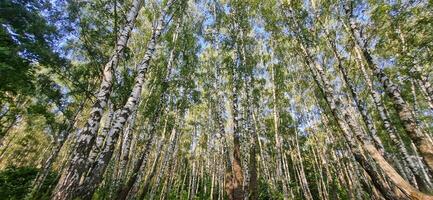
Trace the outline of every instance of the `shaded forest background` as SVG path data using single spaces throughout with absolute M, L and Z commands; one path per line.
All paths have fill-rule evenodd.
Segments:
M 88 0 L 81 1 L 59 0 L 0 0 L 0 199 L 292 199 L 433 199 L 433 0 L 303 0 Z

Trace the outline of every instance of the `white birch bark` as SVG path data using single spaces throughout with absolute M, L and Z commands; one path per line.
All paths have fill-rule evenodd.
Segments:
M 357 30 L 357 26 L 352 17 L 352 11 L 349 5 L 345 5 L 345 10 L 350 22 L 350 26 L 347 28 L 355 45 L 355 51 L 363 56 L 368 66 L 373 72 L 373 73 L 379 80 L 382 84 L 384 88 L 386 93 L 392 100 L 399 116 L 404 126 L 405 130 L 407 134 L 412 140 L 414 142 L 424 161 L 431 170 L 433 170 L 433 145 L 431 141 L 428 137 L 426 132 L 420 127 L 413 111 L 401 95 L 400 88 L 389 79 L 384 70 L 377 66 L 373 61 L 372 55 L 367 48 L 360 43 L 356 37 Z
M 174 1 L 169 1 L 164 7 L 161 12 L 161 15 L 153 28 L 152 35 L 148 43 L 146 52 L 142 60 L 137 67 L 137 75 L 135 78 L 134 85 L 128 99 L 115 120 L 106 139 L 104 150 L 100 154 L 96 161 L 95 166 L 91 171 L 86 179 L 80 187 L 79 195 L 86 198 L 90 198 L 101 181 L 104 173 L 109 161 L 112 157 L 115 145 L 119 136 L 132 112 L 135 110 L 139 103 L 139 97 L 141 96 L 142 88 L 144 85 L 149 64 L 152 58 L 158 41 L 157 41 L 165 25 L 164 21 L 168 11 L 172 6 Z
M 121 30 L 116 43 L 116 46 L 109 60 L 104 67 L 102 81 L 99 89 L 96 95 L 97 98 L 95 103 L 92 108 L 90 115 L 84 127 L 78 134 L 76 145 L 73 150 L 71 156 L 71 161 L 63 172 L 54 191 L 52 199 L 54 200 L 59 199 L 70 199 L 74 198 L 74 194 L 82 175 L 86 171 L 87 157 L 93 146 L 97 132 L 99 128 L 99 124 L 103 114 L 103 111 L 108 101 L 111 91 L 113 75 L 113 71 L 117 66 L 119 61 L 126 46 L 131 32 L 138 14 L 142 6 L 142 0 L 134 0 L 131 7 L 128 12 L 125 26 Z

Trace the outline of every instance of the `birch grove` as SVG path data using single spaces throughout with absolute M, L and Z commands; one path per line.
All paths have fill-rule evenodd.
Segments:
M 148 0 L 49 1 L 45 0 L 14 1 L 4 0 L 0 5 L 0 199 L 141 199 L 208 199 L 212 200 L 301 199 L 388 199 L 433 200 L 433 66 L 433 5 L 431 1 L 325 0 Z

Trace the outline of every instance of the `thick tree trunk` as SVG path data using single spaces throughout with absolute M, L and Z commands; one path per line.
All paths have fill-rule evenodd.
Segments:
M 415 163 L 410 154 L 402 139 L 398 133 L 396 129 L 392 124 L 387 109 L 384 104 L 381 95 L 375 90 L 374 90 L 372 81 L 369 74 L 368 74 L 362 61 L 362 56 L 359 52 L 355 52 L 356 54 L 356 61 L 361 71 L 366 82 L 367 87 L 373 99 L 373 101 L 379 113 L 379 115 L 388 134 L 390 138 L 392 143 L 397 147 L 401 156 L 405 166 L 409 167 L 410 171 L 416 176 L 419 181 L 426 183 L 422 183 L 426 185 L 431 185 L 429 180 L 430 178 L 421 172 L 417 163 Z
M 92 149 L 102 116 L 111 92 L 113 74 L 112 73 L 117 66 L 123 52 L 126 47 L 129 37 L 134 25 L 138 13 L 142 6 L 142 0 L 134 0 L 127 16 L 126 24 L 121 31 L 117 40 L 115 49 L 106 65 L 105 65 L 101 84 L 96 96 L 97 98 L 89 117 L 84 127 L 78 134 L 76 145 L 73 150 L 71 156 L 71 161 L 63 172 L 57 185 L 54 190 L 52 199 L 63 199 L 72 199 L 75 195 L 75 191 L 78 186 L 82 174 L 86 172 L 87 158 L 89 153 Z
M 354 135 L 361 143 L 363 148 L 377 163 L 387 176 L 408 198 L 415 199 L 433 199 L 433 197 L 420 192 L 405 181 L 380 154 L 365 134 L 362 129 L 353 118 L 348 111 L 347 103 L 341 101 L 340 98 L 333 96 L 332 88 L 325 78 L 324 72 L 321 66 L 312 60 L 307 50 L 304 47 L 303 50 L 309 62 L 313 64 L 318 73 L 317 74 L 323 84 L 318 86 L 323 87 L 323 91 L 329 105 L 333 114 L 343 131 L 345 137 L 348 142 L 354 156 L 357 161 L 367 172 L 375 185 L 383 195 L 389 199 L 400 198 L 405 198 L 401 196 L 397 197 L 398 194 L 390 193 L 390 190 L 384 180 L 380 180 L 380 175 L 372 165 L 362 154 L 357 148 L 359 148 L 353 137 Z M 342 108 L 343 106 L 347 108 Z
M 234 143 L 233 152 L 233 160 L 232 165 L 233 177 L 232 182 L 233 194 L 231 199 L 236 200 L 241 200 L 244 198 L 243 183 L 244 179 L 244 175 L 242 167 L 240 143 L 240 129 L 239 127 L 240 123 L 239 119 L 238 96 L 238 92 L 237 94 L 238 88 L 237 84 L 238 79 L 235 71 L 233 74 L 233 81 L 232 102 L 233 124 L 233 145 Z
M 111 128 L 113 122 L 113 118 L 116 118 L 120 110 L 118 110 L 114 111 L 114 106 L 109 100 L 108 105 L 108 111 L 106 119 L 105 119 L 103 127 L 101 132 L 97 135 L 95 143 L 90 153 L 89 152 L 87 168 L 89 168 L 95 161 L 97 157 L 102 150 L 104 146 L 105 139 L 107 136 Z
M 311 55 L 310 51 L 305 47 L 301 38 L 300 28 L 295 18 L 291 15 L 292 22 L 296 25 L 294 28 L 298 30 L 297 35 L 300 46 L 304 56 L 305 62 L 312 74 L 317 85 L 322 92 L 334 118 L 335 118 L 356 160 L 370 176 L 374 184 L 381 193 L 388 199 L 405 198 L 404 196 L 391 192 L 390 188 L 386 182 L 381 177 L 374 167 L 363 154 L 358 144 L 361 143 L 361 147 L 371 156 L 386 175 L 392 182 L 396 186 L 408 197 L 412 199 L 433 199 L 433 197 L 425 194 L 419 191 L 404 180 L 380 154 L 363 131 L 350 111 L 351 109 L 347 102 L 342 101 L 340 97 L 336 96 L 328 80 L 322 67 Z M 293 9 L 289 7 L 290 14 L 294 14 Z M 355 140 L 358 139 L 359 143 Z
M 148 43 L 146 52 L 142 60 L 137 67 L 137 74 L 134 85 L 127 101 L 119 113 L 116 120 L 115 120 L 106 140 L 104 150 L 100 154 L 94 166 L 90 172 L 90 176 L 86 178 L 82 185 L 80 185 L 80 191 L 76 193 L 83 198 L 90 198 L 101 181 L 106 168 L 112 156 L 118 138 L 131 114 L 136 108 L 140 102 L 139 101 L 149 65 L 151 59 L 152 59 L 157 43 L 159 37 L 164 26 L 164 18 L 171 6 L 173 2 L 169 1 L 163 9 L 155 27 L 153 28 L 152 35 Z
M 352 18 L 351 10 L 349 6 L 345 6 L 346 14 L 348 15 L 350 22 L 349 29 L 352 39 L 355 44 L 355 51 L 363 56 L 368 66 L 373 72 L 373 73 L 379 80 L 382 84 L 385 90 L 385 93 L 393 100 L 394 106 L 397 111 L 398 115 L 401 120 L 403 124 L 407 134 L 412 140 L 414 142 L 424 161 L 431 170 L 433 170 L 433 145 L 425 132 L 419 125 L 417 122 L 414 112 L 403 98 L 400 91 L 399 87 L 390 80 L 383 70 L 374 63 L 371 54 L 366 47 L 365 47 L 356 39 L 356 35 L 357 27 L 355 23 Z
M 253 117 L 254 108 L 256 103 L 251 101 L 251 92 L 250 88 L 254 88 L 254 80 L 252 74 L 245 75 L 245 87 L 247 112 L 246 119 L 247 117 L 246 126 L 246 131 L 249 135 L 249 141 L 250 139 L 249 148 L 249 164 L 248 168 L 250 177 L 249 178 L 248 189 L 249 193 L 248 195 L 248 199 L 258 199 L 258 186 L 257 167 L 256 148 L 258 144 L 257 134 L 252 117 Z

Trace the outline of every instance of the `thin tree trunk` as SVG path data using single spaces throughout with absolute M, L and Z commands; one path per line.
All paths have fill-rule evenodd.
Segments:
M 137 181 L 140 181 L 141 177 L 140 173 L 141 175 L 140 169 L 143 169 L 147 162 L 148 155 L 149 153 L 154 140 L 154 134 L 155 136 L 154 129 L 156 128 L 152 124 L 149 133 L 149 137 L 146 143 L 143 151 L 134 166 L 131 173 L 131 177 L 127 180 L 125 185 L 123 185 L 117 193 L 118 194 L 116 198 L 118 200 L 125 200 L 133 187 L 133 185 L 137 183 Z M 159 120 L 159 116 L 157 116 L 153 122 L 157 123 Z
M 295 136 L 294 134 L 295 139 L 295 143 L 296 149 L 295 149 L 298 162 L 299 160 L 299 165 L 301 177 L 300 176 L 303 187 L 303 192 L 305 196 L 306 199 L 313 199 L 313 197 L 309 188 L 307 179 L 305 175 L 306 174 L 304 168 L 303 164 L 303 160 L 301 154 L 299 146 L 298 139 L 297 127 L 295 127 Z
M 276 165 L 276 176 L 278 179 L 280 185 L 281 183 L 283 187 L 283 191 L 284 199 L 288 199 L 289 192 L 288 191 L 289 189 L 286 184 L 284 180 L 285 175 L 284 174 L 283 166 L 282 159 L 283 161 L 282 150 L 281 139 L 279 135 L 279 114 L 278 110 L 277 91 L 277 87 L 275 79 L 275 65 L 271 65 L 271 71 L 272 89 L 273 111 L 273 123 L 275 142 L 277 154 L 275 161 Z
M 379 113 L 379 115 L 388 134 L 390 138 L 392 143 L 399 149 L 399 153 L 402 157 L 402 159 L 410 169 L 413 174 L 418 177 L 423 177 L 417 179 L 420 180 L 426 181 L 426 183 L 431 182 L 428 177 L 423 174 L 420 174 L 419 166 L 413 160 L 406 147 L 402 139 L 397 132 L 396 128 L 393 126 L 389 116 L 389 114 L 383 102 L 380 94 L 375 90 L 374 90 L 372 81 L 366 70 L 364 65 L 362 62 L 362 55 L 356 52 L 356 61 L 361 71 L 366 82 L 367 87 L 373 99 L 375 105 Z
M 132 173 L 133 173 L 132 177 L 129 180 L 126 185 L 120 188 L 119 194 L 120 194 L 117 199 L 120 200 L 120 199 L 124 199 L 129 196 L 128 193 L 130 193 L 132 188 L 141 178 L 141 176 L 138 176 L 138 170 L 145 167 L 148 152 L 150 149 L 149 143 L 147 143 L 146 148 L 146 150 L 140 158 L 138 162 L 136 164 Z M 167 68 L 168 73 L 164 81 L 166 83 L 169 81 L 173 64 L 175 57 L 174 52 L 175 54 L 175 50 L 174 47 L 171 51 Z M 168 94 L 167 87 L 163 87 L 158 108 L 161 108 L 165 106 L 165 102 L 166 102 L 168 98 Z M 157 120 L 152 122 L 151 123 L 151 133 L 150 131 L 151 136 L 149 137 L 153 138 L 154 136 L 153 130 L 154 130 L 156 123 L 158 123 L 160 117 L 159 114 L 158 110 L 165 110 L 163 109 L 157 109 L 156 114 L 158 115 L 155 119 Z M 173 39 L 173 43 L 176 43 L 180 29 L 181 22 L 180 20 L 177 24 L 175 33 Z M 165 112 L 168 112 L 167 107 L 166 108 Z M 164 124 L 167 124 L 167 120 L 166 123 Z
M 123 184 L 122 182 L 127 178 L 126 175 L 127 166 L 129 161 L 131 147 L 131 143 L 133 131 L 135 124 L 135 120 L 137 113 L 137 108 L 133 113 L 128 123 L 128 126 L 124 134 L 124 136 L 120 151 L 120 159 L 118 168 L 118 172 L 116 178 L 116 186 L 117 188 Z
M 149 137 L 146 143 L 143 151 L 139 157 L 133 168 L 131 173 L 131 177 L 126 181 L 126 184 L 119 188 L 118 194 L 116 200 L 123 200 L 130 196 L 131 198 L 135 197 L 136 192 L 132 191 L 134 185 L 138 185 L 138 182 L 142 179 L 143 172 L 141 172 L 145 167 L 147 163 L 149 153 L 151 149 L 151 145 L 153 144 L 155 136 L 155 131 L 156 127 L 160 120 L 161 116 L 159 112 L 161 110 L 165 103 L 165 91 L 163 91 L 160 100 L 159 105 L 154 113 L 154 116 L 150 122 L 150 127 L 148 133 Z
M 150 171 L 143 184 L 142 191 L 140 195 L 139 199 L 144 199 L 145 195 L 146 195 L 148 190 L 149 190 L 151 180 L 152 180 L 155 175 L 156 169 L 159 159 L 161 155 L 161 150 L 163 145 L 165 141 L 165 138 L 162 138 L 157 148 L 155 159 L 150 170 Z M 167 119 L 164 126 L 164 129 L 163 134 L 165 134 L 167 123 Z
M 162 177 L 164 174 L 166 167 L 168 167 L 170 160 L 174 159 L 172 158 L 175 146 L 176 146 L 177 136 L 178 134 L 176 128 L 173 128 L 170 136 L 169 143 L 167 147 L 166 153 L 164 154 L 164 158 L 162 162 L 162 164 L 159 170 L 159 173 L 157 177 L 156 181 L 152 190 L 151 191 L 151 195 L 150 199 L 153 199 L 154 196 L 157 191 L 154 190 L 157 190 L 160 184 Z

